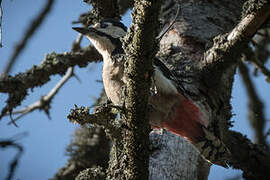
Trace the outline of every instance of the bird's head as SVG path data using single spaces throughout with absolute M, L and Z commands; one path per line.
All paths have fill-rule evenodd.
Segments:
M 121 48 L 122 44 L 119 37 L 123 37 L 126 33 L 127 29 L 125 25 L 119 21 L 118 21 L 114 19 L 105 19 L 98 23 L 97 23 L 91 27 L 87 28 L 81 27 L 73 27 L 73 29 L 86 36 L 91 42 L 103 57 L 107 55 L 110 55 L 117 48 Z

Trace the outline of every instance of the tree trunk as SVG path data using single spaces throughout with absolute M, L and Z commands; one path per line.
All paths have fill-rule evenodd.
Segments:
M 250 177 L 259 177 L 262 170 L 255 172 L 253 166 L 260 165 L 256 168 L 267 169 L 266 163 L 261 163 L 267 155 L 260 153 L 259 158 L 255 157 L 256 161 L 255 165 L 247 164 L 242 168 L 241 157 L 237 152 L 246 148 L 254 150 L 254 152 L 261 152 L 259 148 L 252 144 L 239 133 L 228 131 L 230 125 L 231 111 L 231 107 L 230 103 L 233 81 L 236 68 L 236 63 L 228 63 L 215 69 L 207 70 L 203 69 L 203 64 L 205 64 L 205 52 L 214 45 L 214 37 L 230 32 L 236 25 L 240 19 L 244 0 L 237 1 L 227 0 L 214 1 L 208 0 L 169 0 L 163 2 L 161 17 L 162 27 L 166 27 L 172 22 L 176 15 L 179 7 L 181 11 L 176 18 L 176 22 L 160 41 L 160 48 L 158 55 L 176 75 L 181 85 L 185 90 L 185 94 L 189 97 L 204 111 L 209 123 L 208 128 L 227 144 L 232 152 L 233 156 L 235 162 L 230 162 L 234 167 L 243 169 L 245 173 L 253 175 Z M 172 134 L 165 130 L 153 130 L 150 134 L 151 147 L 150 145 L 151 156 L 149 160 L 149 179 L 154 180 L 200 180 L 207 179 L 211 164 L 202 158 L 197 149 L 183 138 Z M 107 173 L 107 179 L 121 179 L 125 178 L 121 164 L 128 163 L 125 159 L 126 156 L 124 150 L 123 139 L 115 139 L 110 156 L 111 156 Z M 240 52 L 234 51 L 230 58 L 238 58 Z M 247 152 L 244 158 L 249 158 L 250 156 Z M 231 59 L 230 62 L 237 62 L 237 59 Z M 141 169 L 135 172 L 140 172 L 145 169 Z M 239 149 L 235 146 L 239 144 Z M 137 155 L 141 153 L 136 151 Z M 133 150 L 137 150 L 135 146 Z
M 203 60 L 204 52 L 213 45 L 212 39 L 219 34 L 223 34 L 231 30 L 237 22 L 240 16 L 243 1 L 231 1 L 227 0 L 217 1 L 192 1 L 180 0 L 178 1 L 167 1 L 163 8 L 162 17 L 163 26 L 168 25 L 174 17 L 177 11 L 178 4 L 180 8 L 180 14 L 177 18 L 176 22 L 172 28 L 161 40 L 159 56 L 163 58 L 169 67 L 176 73 L 179 80 L 184 86 L 191 98 L 202 108 L 207 108 L 208 116 L 211 122 L 217 121 L 218 124 L 222 124 L 221 127 L 227 127 L 226 123 L 231 116 L 231 107 L 230 102 L 233 79 L 235 71 L 235 66 L 230 66 L 224 71 L 211 77 L 207 74 L 203 76 L 198 70 L 199 63 Z M 169 180 L 184 179 L 182 180 L 207 179 L 210 167 L 210 164 L 203 159 L 195 148 L 184 139 L 174 135 L 166 131 L 161 132 L 153 131 L 150 136 L 153 146 L 155 150 L 150 159 L 150 179 Z

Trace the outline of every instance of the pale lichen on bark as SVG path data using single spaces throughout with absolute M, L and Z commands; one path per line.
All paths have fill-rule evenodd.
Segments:
M 125 97 L 124 102 L 126 110 L 124 121 L 127 127 L 124 133 L 124 137 L 123 149 L 127 159 L 127 163 L 124 172 L 125 179 L 148 179 L 149 175 L 148 166 L 149 168 L 149 147 L 150 143 L 149 138 L 150 127 L 148 117 L 148 99 L 151 81 L 150 79 L 153 71 L 152 60 L 154 58 L 157 48 L 157 44 L 155 38 L 158 34 L 158 18 L 160 10 L 161 2 L 157 1 L 144 0 L 142 1 L 135 1 L 134 8 L 132 15 L 133 23 L 124 40 L 124 49 L 126 54 L 125 75 L 127 78 L 127 82 L 125 90 Z
M 63 75 L 67 70 L 70 67 L 76 66 L 83 67 L 87 66 L 90 62 L 97 62 L 102 59 L 99 53 L 95 50 L 93 46 L 90 46 L 75 52 L 69 52 L 57 54 L 53 52 L 47 55 L 39 66 L 35 65 L 30 69 L 25 71 L 26 72 L 19 73 L 14 76 L 7 76 L 0 78 L 0 93 L 8 93 L 9 96 L 6 102 L 6 106 L 2 110 L 0 117 L 0 119 L 5 115 L 10 112 L 16 107 L 19 106 L 24 99 L 28 94 L 28 90 L 37 87 L 41 86 L 50 81 L 50 76 L 58 74 Z

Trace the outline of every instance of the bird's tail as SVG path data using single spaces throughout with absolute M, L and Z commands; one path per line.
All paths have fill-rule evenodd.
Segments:
M 218 138 L 211 133 L 207 128 L 203 127 L 202 127 L 204 135 L 202 136 L 201 137 L 199 141 L 193 144 L 195 146 L 205 159 L 211 163 L 222 166 L 226 168 L 228 168 L 228 160 L 231 156 L 231 153 L 224 143 Z
M 230 151 L 226 147 L 224 143 L 210 131 L 206 127 L 206 120 L 201 111 L 199 107 L 190 100 L 186 98 L 181 101 L 177 107 L 176 106 L 174 112 L 168 121 L 163 122 L 162 127 L 172 132 L 173 133 L 183 137 L 193 144 L 199 151 L 206 160 L 214 164 L 220 165 L 224 167 L 228 167 L 227 160 L 230 155 Z

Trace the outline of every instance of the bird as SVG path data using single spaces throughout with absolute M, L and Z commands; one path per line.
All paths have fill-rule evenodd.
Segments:
M 148 102 L 149 104 L 149 120 L 152 127 L 159 128 L 163 128 L 175 134 L 184 138 L 194 145 L 201 154 L 208 162 L 228 168 L 228 164 L 227 160 L 231 156 L 230 152 L 223 142 L 212 132 L 207 128 L 209 123 L 205 112 L 194 102 L 187 96 L 183 87 L 169 68 L 156 56 L 153 60 L 153 65 L 154 71 L 152 77 L 150 93 Z M 127 33 L 127 28 L 123 23 L 116 19 L 104 19 L 90 27 L 73 27 L 73 29 L 87 37 L 92 44 L 103 57 L 103 66 L 102 75 L 105 92 L 110 101 L 115 105 L 121 105 L 121 100 L 122 96 L 121 91 L 126 82 L 124 71 L 125 58 L 120 58 L 124 53 L 121 40 Z

